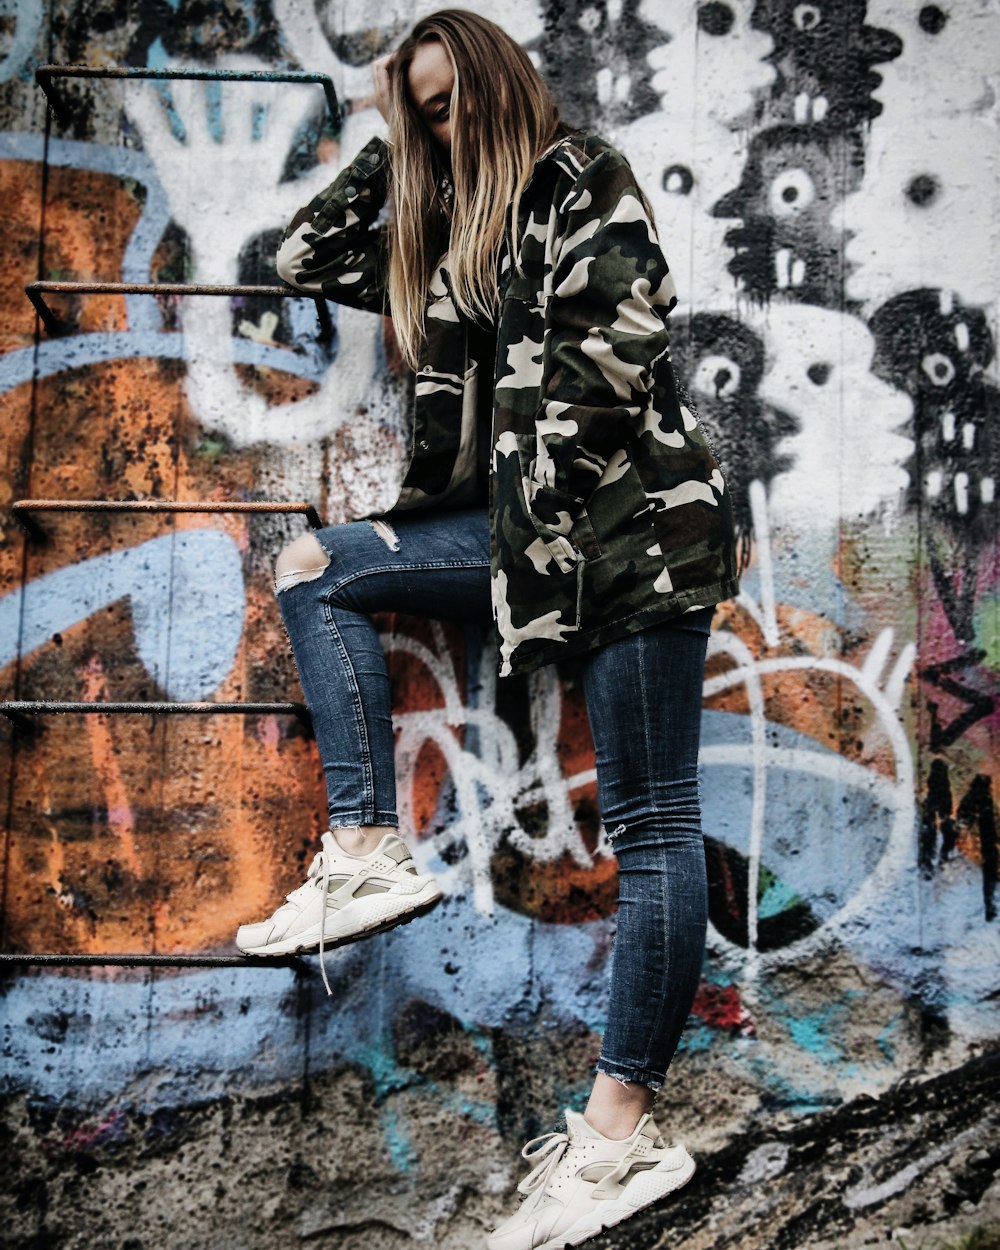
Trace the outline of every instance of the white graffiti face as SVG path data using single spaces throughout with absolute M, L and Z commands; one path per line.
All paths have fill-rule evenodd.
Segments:
M 1000 10 L 994 0 L 942 0 L 937 4 L 928 4 L 921 0 L 868 0 L 867 22 L 890 29 L 903 40 L 902 56 L 879 67 L 884 82 L 873 94 L 885 107 L 884 118 L 897 126 L 906 118 L 917 120 L 931 114 L 943 115 L 984 110 L 997 106 L 994 90 L 1000 71 Z M 950 72 L 944 67 L 961 66 L 961 72 Z
M 670 40 L 651 49 L 647 58 L 654 71 L 652 87 L 660 94 L 664 112 L 671 118 L 679 111 L 684 115 L 697 100 L 699 114 L 723 123 L 734 123 L 753 105 L 755 94 L 773 83 L 776 69 L 764 59 L 774 50 L 770 36 L 751 27 L 752 0 L 728 0 L 721 4 L 697 5 L 684 0 L 642 0 L 640 17 L 665 31 Z
M 804 305 L 772 305 L 758 329 L 765 343 L 768 366 L 759 388 L 761 398 L 795 418 L 799 431 L 779 441 L 775 453 L 791 458 L 791 468 L 774 476 L 770 490 L 771 519 L 800 531 L 830 530 L 840 518 L 855 518 L 888 505 L 898 505 L 909 479 L 902 465 L 913 452 L 913 442 L 898 431 L 911 415 L 911 400 L 870 373 L 875 342 L 863 322 L 849 315 Z
M 747 157 L 746 135 L 732 128 L 751 106 L 757 94 L 772 84 L 776 70 L 764 59 L 773 51 L 771 37 L 750 27 L 752 5 L 746 0 L 701 7 L 674 0 L 644 0 L 640 11 L 643 19 L 661 28 L 670 38 L 647 55 L 654 72 L 651 85 L 661 96 L 662 108 L 618 129 L 613 136 L 632 161 L 652 205 L 662 246 L 676 267 L 680 303 L 692 308 L 721 307 L 731 301 L 734 285 L 726 267 L 729 254 L 724 238 L 732 223 L 711 216 L 712 206 L 738 182 Z
M 930 118 L 922 126 L 919 142 L 876 121 L 865 161 L 865 175 L 859 190 L 846 198 L 834 217 L 834 224 L 846 231 L 847 296 L 876 305 L 906 290 L 935 287 L 953 290 L 968 304 L 988 304 L 996 299 L 1000 272 L 1000 150 L 994 129 L 977 119 Z
M 738 180 L 747 154 L 743 138 L 719 124 L 684 113 L 669 117 L 660 111 L 619 128 L 613 137 L 631 161 L 653 209 L 659 239 L 669 262 L 676 267 L 677 294 L 683 306 L 722 308 L 731 298 L 735 285 L 726 267 L 730 252 L 724 240 L 733 223 L 711 215 L 712 206 Z

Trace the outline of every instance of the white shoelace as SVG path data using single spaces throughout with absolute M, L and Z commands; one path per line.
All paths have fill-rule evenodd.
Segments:
M 329 858 L 325 849 L 315 854 L 306 875 L 306 882 L 286 897 L 286 902 L 298 908 L 306 899 L 308 890 L 313 888 L 322 890 L 323 900 L 321 911 L 319 941 L 319 955 L 322 977 L 328 996 L 332 996 L 332 990 L 328 978 L 325 961 L 325 926 L 328 910 L 327 903 L 330 875 Z
M 540 1200 L 571 1143 L 569 1136 L 563 1132 L 552 1132 L 531 1140 L 521 1150 L 522 1157 L 530 1161 L 537 1160 L 534 1167 L 518 1186 L 518 1191 L 527 1195 L 535 1194 L 535 1204 Z M 601 1179 L 601 1185 L 612 1186 L 625 1177 L 634 1162 L 634 1154 L 631 1148 Z
M 319 942 L 319 958 L 322 978 L 328 996 L 332 998 L 332 990 L 328 978 L 325 961 L 325 925 L 328 909 L 328 887 L 330 875 L 329 858 L 325 850 L 316 854 L 308 875 L 313 878 L 318 859 L 322 877 L 320 888 L 322 892 L 322 900 Z
M 532 1139 L 521 1150 L 522 1157 L 529 1161 L 537 1161 L 532 1169 L 517 1187 L 519 1192 L 529 1195 L 538 1191 L 543 1192 L 570 1143 L 568 1135 L 563 1132 L 552 1132 Z
M 289 901 L 293 901 L 300 891 L 313 887 L 321 890 L 323 898 L 321 911 L 318 952 L 323 982 L 328 996 L 333 997 L 332 989 L 328 978 L 325 959 L 325 930 L 328 913 L 329 883 L 331 875 L 330 860 L 336 856 L 338 850 L 342 851 L 332 832 L 328 831 L 322 834 L 323 849 L 316 853 L 308 870 L 306 883 L 291 895 L 287 896 Z M 364 856 L 352 855 L 348 852 L 343 852 L 347 858 L 362 861 L 372 861 L 375 852 Z M 422 883 L 415 879 L 413 887 L 414 891 L 419 890 Z M 360 833 L 360 827 L 354 827 Z

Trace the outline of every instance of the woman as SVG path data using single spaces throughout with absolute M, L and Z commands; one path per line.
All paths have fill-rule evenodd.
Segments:
M 538 1164 L 520 1186 L 526 1202 L 488 1241 L 492 1250 L 534 1250 L 574 1244 L 685 1183 L 694 1167 L 683 1147 L 664 1147 L 649 1114 L 694 996 L 703 957 L 707 905 L 697 777 L 701 685 L 712 606 L 737 590 L 731 507 L 720 471 L 692 414 L 677 399 L 664 320 L 677 298 L 640 191 L 624 157 L 595 136 L 570 133 L 526 54 L 498 26 L 472 13 L 448 9 L 419 22 L 394 55 L 375 66 L 376 102 L 389 122 L 389 143 L 374 138 L 326 191 L 294 217 L 278 253 L 278 273 L 295 288 L 392 317 L 403 356 L 416 372 L 412 448 L 398 500 L 385 516 L 320 530 L 296 540 L 278 557 L 276 586 L 326 772 L 331 824 L 306 881 L 268 921 L 241 927 L 237 944 L 250 955 L 320 949 L 410 920 L 441 898 L 432 876 L 419 875 L 397 831 L 389 683 L 372 613 L 390 610 L 474 622 L 496 619 L 501 676 L 578 656 L 595 743 L 601 812 L 619 863 L 620 898 L 607 1027 L 593 1090 L 583 1116 L 568 1110 L 566 1130 L 525 1147 Z

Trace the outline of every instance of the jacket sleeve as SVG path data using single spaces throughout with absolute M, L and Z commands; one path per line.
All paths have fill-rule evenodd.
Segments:
M 372 139 L 335 181 L 297 213 L 285 231 L 277 255 L 278 276 L 295 288 L 344 304 L 374 312 L 387 312 L 387 282 L 388 252 L 383 210 L 387 196 L 387 145 L 379 138 Z
M 606 149 L 581 172 L 559 206 L 560 228 L 547 316 L 549 351 L 544 395 L 536 416 L 536 451 L 531 508 L 538 521 L 557 534 L 568 535 L 614 451 L 621 447 L 626 423 L 633 426 L 648 403 L 656 364 L 669 348 L 665 318 L 676 302 L 675 288 L 632 172 L 623 155 Z

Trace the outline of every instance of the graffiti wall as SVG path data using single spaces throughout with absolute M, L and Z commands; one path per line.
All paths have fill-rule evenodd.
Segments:
M 711 923 L 702 985 L 658 1115 L 708 1159 L 751 1139 L 763 1153 L 749 1181 L 795 1169 L 759 1136 L 952 1072 L 994 1049 L 1000 1028 L 997 826 L 1000 567 L 997 557 L 1000 9 L 995 0 L 712 0 L 510 0 L 474 6 L 515 34 L 550 81 L 569 122 L 601 132 L 626 152 L 648 193 L 681 296 L 670 350 L 729 475 L 748 566 L 740 596 L 717 611 L 706 672 L 702 764 Z M 6 0 L 0 8 L 0 161 L 6 260 L 0 282 L 1 695 L 16 700 L 288 702 L 301 698 L 271 589 L 274 554 L 307 525 L 300 513 L 46 513 L 30 534 L 9 510 L 15 499 L 309 501 L 329 523 L 391 503 L 407 439 L 407 385 L 389 320 L 332 305 L 326 334 L 310 300 L 161 294 L 50 294 L 57 334 L 40 323 L 23 287 L 34 280 L 272 285 L 281 228 L 383 125 L 372 102 L 370 68 L 431 5 L 414 0 Z M 3 974 L 5 1132 L 28 1179 L 5 1199 L 12 1245 L 265 1246 L 280 1228 L 325 1246 L 471 1245 L 509 1204 L 521 1143 L 585 1100 L 602 1031 L 616 899 L 615 863 L 597 813 L 593 750 L 580 688 L 571 672 L 499 680 L 491 638 L 473 629 L 391 616 L 379 618 L 393 678 L 401 821 L 420 865 L 443 880 L 446 903 L 419 923 L 330 955 L 331 1000 L 314 964 L 209 968 L 10 967 Z M 321 775 L 307 721 L 277 710 L 238 715 L 63 714 L 4 722 L 4 952 L 231 954 L 237 924 L 266 915 L 303 877 L 325 817 Z M 952 1156 L 933 1139 L 918 1165 L 835 1194 L 816 1227 L 775 1241 L 725 1241 L 705 1190 L 707 1245 L 820 1245 L 819 1232 L 863 1230 Z M 259 81 L 57 80 L 58 116 L 32 78 L 42 64 L 320 71 L 333 78 L 343 115 L 332 116 L 320 85 Z M 996 1153 L 948 1207 L 909 1211 L 908 1219 L 981 1218 Z

